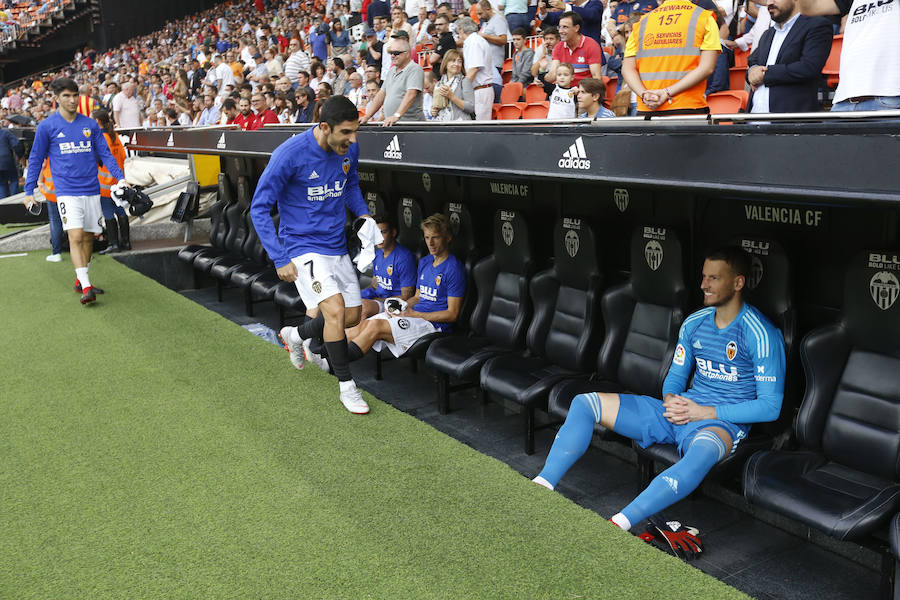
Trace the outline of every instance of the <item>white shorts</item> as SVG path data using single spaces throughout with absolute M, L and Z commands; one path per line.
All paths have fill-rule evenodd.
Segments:
M 378 313 L 369 319 L 385 319 L 389 321 L 394 342 L 390 343 L 383 340 L 376 340 L 373 346 L 374 351 L 379 351 L 383 348 L 388 348 L 395 357 L 399 357 L 403 354 L 420 338 L 437 330 L 431 322 L 421 318 L 399 317 L 390 317 L 385 313 Z
M 331 256 L 314 253 L 307 253 L 291 259 L 298 271 L 298 278 L 294 281 L 304 305 L 308 308 L 318 307 L 319 303 L 332 296 L 339 294 L 343 296 L 345 308 L 361 306 L 362 302 L 359 285 L 355 269 L 348 255 Z
M 100 194 L 92 196 L 58 196 L 56 201 L 64 230 L 77 229 L 82 229 L 87 232 L 100 233 L 104 230 L 102 226 L 103 219 L 100 201 Z

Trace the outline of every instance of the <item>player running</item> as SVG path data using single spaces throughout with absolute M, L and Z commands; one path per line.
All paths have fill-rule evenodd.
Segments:
M 359 187 L 357 169 L 359 150 L 356 138 L 359 125 L 357 108 L 347 97 L 335 96 L 325 102 L 317 125 L 283 143 L 274 152 L 258 183 L 251 205 L 250 213 L 258 235 L 282 280 L 294 282 L 305 305 L 309 308 L 318 307 L 318 315 L 299 327 L 284 327 L 279 334 L 295 367 L 302 369 L 307 359 L 303 343 L 305 339 L 323 337 L 332 370 L 339 380 L 341 402 L 351 413 L 364 414 L 370 411 L 351 375 L 344 329 L 358 324 L 361 313 L 361 296 L 356 272 L 347 252 L 345 233 L 345 207 L 359 217 L 371 218 Z M 281 226 L 276 234 L 270 211 L 277 204 Z
M 595 422 L 635 441 L 644 448 L 656 443 L 677 445 L 682 459 L 658 475 L 644 491 L 610 520 L 626 530 L 689 495 L 714 465 L 735 449 L 753 423 L 774 421 L 780 414 L 784 388 L 785 353 L 782 335 L 762 313 L 742 300 L 742 292 L 750 272 L 749 256 L 738 247 L 727 247 L 708 254 L 704 262 L 701 285 L 705 307 L 686 318 L 681 327 L 677 346 L 663 388 L 663 401 L 647 396 L 593 392 L 576 396 L 552 446 L 543 469 L 533 481 L 552 489 L 589 446 Z M 693 382 L 690 388 L 686 387 L 693 371 Z
M 97 166 L 101 162 L 118 181 L 117 187 L 125 186 L 124 176 L 109 148 L 102 131 L 96 121 L 76 111 L 79 97 L 77 84 L 70 78 L 57 78 L 49 87 L 57 99 L 60 110 L 37 125 L 34 141 L 28 161 L 29 168 L 26 182 L 24 203 L 27 208 L 35 203 L 33 196 L 45 157 L 49 159 L 63 229 L 67 232 L 70 244 L 70 254 L 76 275 L 75 291 L 81 293 L 80 303 L 84 305 L 94 302 L 97 294 L 102 294 L 103 290 L 91 284 L 88 273 L 95 234 L 102 232 L 102 217 Z

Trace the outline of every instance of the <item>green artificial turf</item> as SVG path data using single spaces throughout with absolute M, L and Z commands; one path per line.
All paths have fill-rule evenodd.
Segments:
M 0 236 L 2 236 L 9 233 L 29 230 L 40 226 L 44 223 L 11 223 L 9 224 L 0 224 Z
M 745 598 L 741 593 L 615 528 L 598 515 L 536 485 L 506 466 L 369 396 L 371 415 L 352 416 L 338 403 L 336 381 L 311 366 L 300 373 L 290 367 L 286 352 L 106 257 L 98 257 L 91 266 L 92 281 L 108 290 L 93 307 L 81 307 L 74 291 L 71 264 L 46 264 L 42 252 L 19 258 L 1 258 L 3 358 L 0 369 L 0 597 L 20 599 L 185 598 L 515 598 L 708 599 Z

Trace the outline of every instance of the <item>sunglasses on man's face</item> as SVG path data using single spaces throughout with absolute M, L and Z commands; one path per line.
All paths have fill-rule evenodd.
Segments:
M 402 54 L 406 52 L 407 51 L 389 51 L 389 54 L 393 56 L 397 56 Z

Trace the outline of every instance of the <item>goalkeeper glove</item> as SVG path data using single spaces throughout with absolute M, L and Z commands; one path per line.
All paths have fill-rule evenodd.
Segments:
M 648 518 L 648 532 L 668 545 L 669 549 L 678 557 L 684 560 L 692 560 L 700 555 L 703 551 L 698 530 L 691 527 L 687 527 L 676 521 L 667 521 L 660 513 Z

